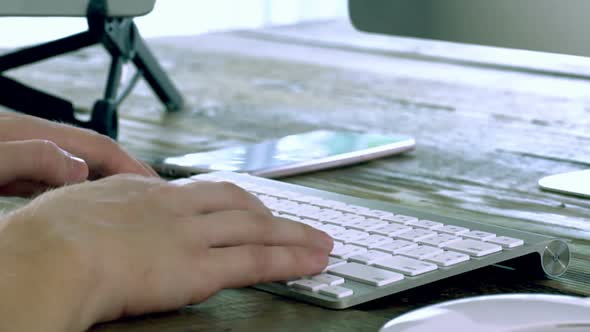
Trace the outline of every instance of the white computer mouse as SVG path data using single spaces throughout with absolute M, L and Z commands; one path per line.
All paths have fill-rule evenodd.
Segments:
M 465 331 L 490 332 L 590 332 L 590 298 L 586 298 L 560 295 L 536 294 L 507 294 L 505 295 L 497 295 L 481 296 L 449 301 L 415 310 L 391 320 L 381 328 L 380 332 L 422 332 L 445 331 L 461 332 Z

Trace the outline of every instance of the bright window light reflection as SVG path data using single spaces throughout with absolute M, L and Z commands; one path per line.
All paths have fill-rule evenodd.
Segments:
M 206 32 L 233 29 L 255 28 L 264 26 L 288 24 L 311 20 L 342 18 L 347 17 L 347 0 L 239 0 L 158 0 L 154 10 L 146 16 L 135 19 L 144 37 L 151 37 L 177 35 L 192 35 Z M 0 17 L 0 47 L 13 47 L 33 44 L 62 37 L 85 30 L 87 25 L 84 19 L 74 18 L 22 18 Z

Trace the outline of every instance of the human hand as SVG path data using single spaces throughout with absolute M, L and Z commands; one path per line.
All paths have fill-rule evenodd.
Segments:
M 25 141 L 0 142 L 0 195 L 6 195 L 29 196 L 52 187 L 57 187 L 65 184 L 82 182 L 88 178 L 89 170 L 85 161 L 72 155 L 59 147 L 55 143 L 45 140 L 29 140 Z
M 40 191 L 70 183 L 75 183 L 90 179 L 95 179 L 121 173 L 133 173 L 146 176 L 158 176 L 151 168 L 134 159 L 121 148 L 118 144 L 107 137 L 86 129 L 82 129 L 29 116 L 10 112 L 0 112 L 0 191 L 0 195 L 8 195 L 29 196 Z
M 40 196 L 26 207 L 13 213 L 0 231 L 0 263 L 6 273 L 19 276 L 12 283 L 23 284 L 17 287 L 0 278 L 0 293 L 4 294 L 0 306 L 0 331 L 7 316 L 7 324 L 21 322 L 21 330 L 36 330 L 28 324 L 38 324 L 45 331 L 81 331 L 96 322 L 115 319 L 122 316 L 169 310 L 202 301 L 223 288 L 230 288 L 318 273 L 325 267 L 332 242 L 328 235 L 305 225 L 273 217 L 258 199 L 232 184 L 201 182 L 180 186 L 169 184 L 161 180 L 124 175 L 62 188 Z M 21 299 L 31 299 L 20 306 Z

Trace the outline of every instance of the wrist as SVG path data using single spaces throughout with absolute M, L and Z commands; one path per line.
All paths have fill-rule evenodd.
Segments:
M 40 221 L 26 208 L 1 217 L 0 226 L 0 289 L 2 296 L 0 303 L 0 330 L 31 331 L 81 331 L 87 329 L 95 320 L 98 277 L 90 268 L 91 261 L 84 261 L 89 257 L 83 257 L 57 234 L 47 234 L 55 229 L 39 227 L 52 221 Z

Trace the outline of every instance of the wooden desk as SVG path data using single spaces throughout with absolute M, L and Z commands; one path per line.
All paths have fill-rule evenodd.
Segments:
M 466 296 L 506 292 L 545 292 L 590 295 L 590 201 L 540 191 L 536 183 L 540 177 L 554 173 L 587 168 L 590 164 L 590 79 L 590 65 L 587 60 L 549 58 L 542 56 L 516 59 L 516 55 L 439 43 L 435 45 L 363 35 L 352 30 L 345 22 L 326 22 L 291 27 L 155 40 L 150 43 L 188 101 L 186 112 L 165 115 L 146 85 L 140 86 L 122 108 L 121 143 L 146 161 L 162 156 L 229 146 L 237 142 L 248 142 L 321 128 L 409 134 L 415 136 L 419 145 L 413 153 L 352 167 L 283 179 L 289 182 L 362 197 L 399 203 L 462 218 L 571 239 L 574 254 L 570 270 L 564 276 L 552 279 L 532 279 L 515 272 L 492 267 L 342 311 L 327 310 L 251 289 L 226 290 L 204 303 L 171 313 L 137 318 L 96 327 L 94 331 L 262 331 L 266 330 L 313 331 L 375 331 L 392 317 L 424 305 Z M 101 91 L 108 61 L 101 50 L 92 49 L 17 71 L 14 75 L 61 94 L 74 96 L 80 105 L 89 105 Z M 527 66 L 527 68 L 507 68 L 509 59 Z

